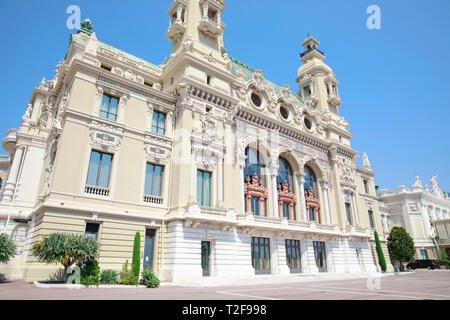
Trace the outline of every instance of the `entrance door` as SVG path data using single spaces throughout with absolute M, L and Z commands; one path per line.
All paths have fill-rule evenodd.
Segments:
M 201 265 L 202 263 L 203 276 L 210 276 L 210 261 L 211 245 L 209 241 L 202 241 L 201 244 Z
M 144 251 L 144 255 L 143 268 L 152 270 L 153 268 L 153 263 L 154 247 L 154 243 L 156 230 L 152 229 L 146 229 L 145 244 Z

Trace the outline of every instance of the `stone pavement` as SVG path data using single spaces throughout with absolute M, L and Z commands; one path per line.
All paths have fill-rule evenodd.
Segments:
M 450 300 L 450 270 L 416 270 L 412 272 L 386 274 L 378 278 L 357 277 L 353 275 L 347 275 L 345 279 L 331 279 L 334 275 L 318 275 L 315 280 L 310 276 L 300 277 L 291 276 L 289 281 L 275 277 L 258 277 L 250 284 L 240 281 L 238 285 L 230 282 L 213 288 L 213 282 L 205 283 L 188 283 L 192 286 L 183 286 L 172 284 L 163 284 L 160 288 L 152 289 L 134 287 L 125 289 L 117 288 L 84 288 L 80 289 L 60 288 L 39 288 L 22 280 L 15 280 L 0 284 L 0 300 L 198 300 L 219 300 L 223 301 L 238 300 L 381 300 Z
M 268 284 L 298 283 L 305 282 L 311 282 L 333 280 L 364 279 L 379 277 L 386 277 L 394 275 L 394 273 L 344 273 L 338 274 L 320 273 L 315 275 L 293 274 L 281 276 L 277 275 L 259 275 L 252 278 L 240 279 L 227 279 L 211 277 L 205 277 L 200 279 L 186 280 L 182 280 L 171 282 L 161 282 L 161 286 L 172 286 L 195 287 L 216 287 L 239 286 L 244 286 Z M 397 273 L 402 275 L 412 273 L 408 271 L 403 273 Z

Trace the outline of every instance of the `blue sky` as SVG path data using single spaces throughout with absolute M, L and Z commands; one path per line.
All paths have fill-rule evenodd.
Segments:
M 443 191 L 450 191 L 450 128 L 449 124 L 450 114 L 450 0 L 413 1 L 409 0 L 328 0 L 314 1 L 292 0 L 227 0 L 223 19 L 227 26 L 225 33 L 225 45 L 230 55 L 257 69 L 262 69 L 266 78 L 280 85 L 289 84 L 294 91 L 298 89 L 295 79 L 300 63 L 301 43 L 309 32 L 321 42 L 320 47 L 340 82 L 340 94 L 343 101 L 340 112 L 350 124 L 350 130 L 354 135 L 351 146 L 361 153 L 366 152 L 376 173 L 376 183 L 382 187 L 392 188 L 402 184 L 411 186 L 417 173 L 427 185 L 432 175 L 439 174 L 438 182 Z M 56 65 L 65 55 L 71 31 L 66 28 L 66 8 L 72 4 L 79 5 L 83 19 L 90 17 L 99 40 L 159 65 L 170 52 L 170 43 L 164 38 L 168 25 L 167 10 L 172 0 L 120 1 L 42 0 L 38 1 L 0 1 L 0 12 L 2 48 L 0 52 L 2 76 L 0 82 L 2 97 L 1 103 L 0 136 L 9 129 L 18 127 L 33 88 L 44 78 L 51 79 Z M 373 3 L 381 8 L 381 30 L 368 30 L 366 8 Z

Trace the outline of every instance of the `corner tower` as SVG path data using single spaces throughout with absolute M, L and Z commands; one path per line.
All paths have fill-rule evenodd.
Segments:
M 296 80 L 299 86 L 299 95 L 305 100 L 310 99 L 313 105 L 316 105 L 321 113 L 330 113 L 333 118 L 333 116 L 339 118 L 339 107 L 341 103 L 338 88 L 339 82 L 336 80 L 335 75 L 330 67 L 324 63 L 325 57 L 323 52 L 319 50 L 319 46 L 320 42 L 308 34 L 308 36 L 302 44 L 304 51 L 300 56 L 300 59 L 304 64 L 299 68 Z
M 226 25 L 222 22 L 222 13 L 225 7 L 224 0 L 174 0 L 167 13 L 169 14 L 169 26 L 167 34 L 165 36 L 172 44 L 172 54 L 176 53 L 185 39 L 191 39 L 199 42 L 221 53 L 224 49 L 223 40 L 223 33 Z

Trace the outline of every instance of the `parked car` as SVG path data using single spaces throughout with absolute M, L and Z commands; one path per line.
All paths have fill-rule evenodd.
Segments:
M 413 269 L 413 270 L 417 268 L 425 268 L 433 270 L 437 267 L 436 264 L 435 260 L 428 259 L 425 259 L 421 260 L 417 260 L 413 261 L 407 265 L 407 269 Z

